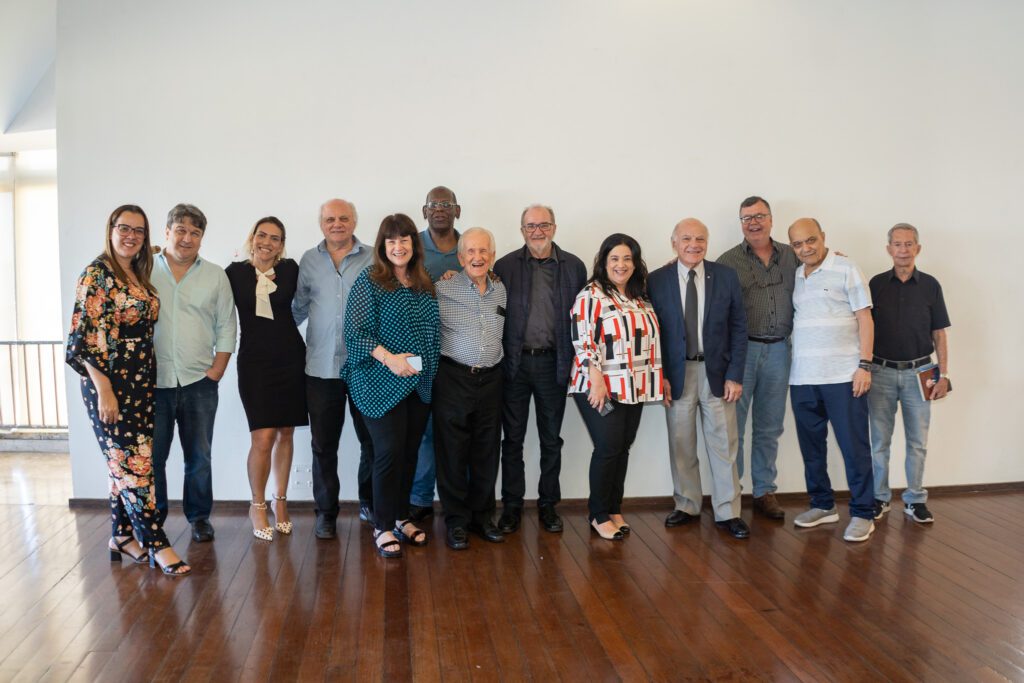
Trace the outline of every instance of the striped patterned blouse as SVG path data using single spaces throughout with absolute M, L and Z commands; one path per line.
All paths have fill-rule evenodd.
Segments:
M 572 341 L 576 352 L 569 384 L 569 393 L 588 393 L 590 386 L 589 367 L 592 362 L 599 362 L 608 389 L 615 401 L 630 404 L 663 400 L 663 380 L 660 345 L 660 327 L 653 308 L 650 303 L 642 299 L 630 300 L 615 290 L 610 297 L 598 284 L 589 283 L 576 297 L 571 313 L 572 321 Z

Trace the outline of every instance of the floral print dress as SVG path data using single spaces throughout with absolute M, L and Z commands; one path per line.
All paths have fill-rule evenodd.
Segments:
M 88 265 L 79 278 L 66 352 L 66 362 L 81 375 L 81 393 L 101 450 L 105 454 L 110 480 L 110 501 L 113 536 L 135 536 L 144 547 L 158 550 L 169 545 L 156 514 L 152 459 L 156 365 L 153 349 L 153 332 L 159 309 L 159 300 L 156 294 L 134 284 L 122 282 L 101 258 Z M 118 421 L 112 425 L 101 422 L 98 415 L 98 393 L 88 374 L 86 364 L 93 366 L 109 378 L 119 409 Z

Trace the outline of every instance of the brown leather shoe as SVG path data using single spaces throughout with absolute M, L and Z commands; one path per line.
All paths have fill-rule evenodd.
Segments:
M 785 513 L 778 503 L 774 493 L 768 493 L 761 497 L 757 497 L 753 498 L 753 509 L 755 513 L 758 513 L 767 518 L 775 520 L 783 520 L 785 517 Z

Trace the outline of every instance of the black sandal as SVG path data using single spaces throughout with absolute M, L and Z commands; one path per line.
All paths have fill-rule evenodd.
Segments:
M 400 542 L 396 539 L 380 542 L 382 535 L 389 532 L 375 529 L 373 531 L 373 538 L 378 553 L 385 558 L 395 558 L 403 556 Z
M 429 538 L 425 530 L 416 527 L 411 520 L 397 521 L 393 532 L 400 541 L 418 547 L 426 546 L 429 542 Z M 406 533 L 405 528 L 411 526 L 414 530 L 411 535 Z
M 163 574 L 174 577 L 185 576 L 191 572 L 191 568 L 186 561 L 182 560 L 173 564 L 166 566 L 161 565 L 156 558 L 157 551 L 153 548 L 149 548 L 149 563 L 151 568 L 159 568 Z M 178 572 L 181 567 L 187 568 L 187 571 Z M 165 548 L 159 549 L 164 550 Z
M 147 556 L 145 550 L 143 554 L 136 556 L 125 550 L 125 546 L 134 540 L 134 536 L 128 536 L 121 543 L 117 543 L 116 537 L 111 537 L 108 547 L 110 554 L 110 562 L 120 562 L 122 555 L 129 557 L 135 563 L 143 563 L 147 561 Z M 112 542 L 115 547 L 111 547 Z

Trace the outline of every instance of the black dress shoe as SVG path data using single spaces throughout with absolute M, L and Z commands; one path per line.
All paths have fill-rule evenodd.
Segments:
M 199 543 L 214 541 L 214 529 L 208 519 L 202 519 L 192 523 L 191 537 L 193 541 Z
M 748 526 L 742 519 L 737 517 L 732 519 L 715 522 L 716 526 L 729 532 L 729 534 L 738 539 L 744 539 L 750 537 L 750 530 Z
M 433 506 L 426 506 L 410 505 L 409 512 L 409 519 L 415 522 L 420 522 L 434 514 Z
M 538 510 L 539 520 L 542 526 L 547 532 L 558 533 L 563 531 L 563 524 L 562 520 L 555 510 L 554 506 L 544 505 L 546 506 L 540 506 Z
M 689 523 L 694 520 L 698 519 L 698 516 L 692 515 L 684 511 L 676 509 L 667 516 L 664 523 L 666 527 L 677 527 Z
M 327 540 L 336 538 L 336 517 L 323 514 L 317 514 L 315 526 L 315 537 Z
M 372 525 L 373 523 L 373 514 L 371 506 L 367 504 L 360 504 L 359 513 L 359 519 L 362 521 Z
M 505 541 L 505 535 L 496 527 L 492 521 L 487 520 L 481 523 L 470 523 L 468 527 L 469 531 L 473 532 L 490 542 L 495 543 L 500 543 Z
M 447 545 L 454 550 L 463 550 L 467 549 L 469 545 L 468 540 L 468 536 L 465 528 L 461 527 L 452 527 L 447 530 L 446 539 Z
M 511 508 L 504 511 L 498 521 L 497 527 L 502 533 L 507 534 L 513 533 L 519 529 L 521 521 L 521 510 Z

